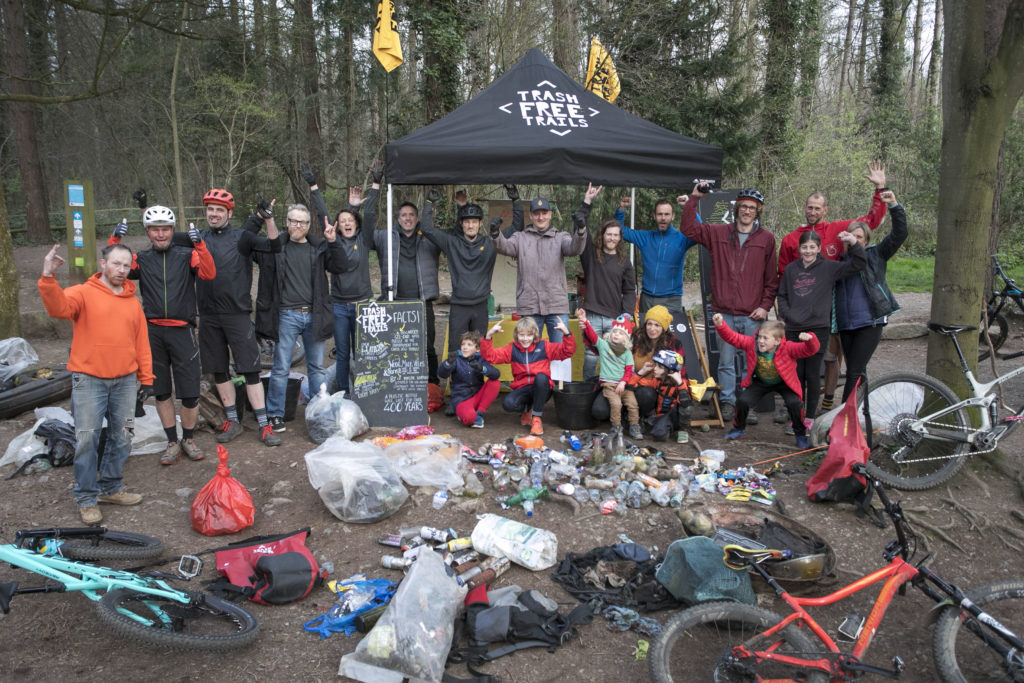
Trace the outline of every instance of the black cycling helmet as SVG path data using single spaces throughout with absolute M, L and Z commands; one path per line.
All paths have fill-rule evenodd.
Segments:
M 460 221 L 467 218 L 471 218 L 484 219 L 484 213 L 481 207 L 476 204 L 467 204 L 459 208 L 458 215 L 459 222 Z
M 764 197 L 762 193 L 755 188 L 746 188 L 740 190 L 737 196 L 736 201 L 743 199 L 750 199 L 755 201 L 759 204 L 763 206 L 764 202 Z

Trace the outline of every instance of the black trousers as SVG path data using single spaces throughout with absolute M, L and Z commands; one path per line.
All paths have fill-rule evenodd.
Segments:
M 785 336 L 787 340 L 799 343 L 799 334 L 804 331 L 814 334 L 818 339 L 820 346 L 819 351 L 809 358 L 797 359 L 796 364 L 797 376 L 802 386 L 807 418 L 815 418 L 820 395 L 822 366 L 824 355 L 828 348 L 830 333 L 828 328 L 818 328 L 809 330 L 797 331 L 786 331 Z
M 844 403 L 853 390 L 859 377 L 866 382 L 866 371 L 868 363 L 879 343 L 884 329 L 884 325 L 874 325 L 840 332 L 840 338 L 847 365 L 846 378 L 842 398 Z
M 488 326 L 487 302 L 486 300 L 478 304 L 469 305 L 451 304 L 450 307 L 447 356 L 449 357 L 460 349 L 460 338 L 463 333 L 472 330 L 478 331 L 482 335 L 486 334 Z
M 734 421 L 734 426 L 740 429 L 744 429 L 749 411 L 754 406 L 767 394 L 773 392 L 781 394 L 794 428 L 794 433 L 798 436 L 806 434 L 802 412 L 803 405 L 798 395 L 782 381 L 769 385 L 754 376 L 751 385 L 744 389 L 738 397 Z
M 502 406 L 505 411 L 522 413 L 532 411 L 533 415 L 538 416 L 543 414 L 544 406 L 550 394 L 550 378 L 545 374 L 536 375 L 532 384 L 525 385 L 513 390 L 507 394 L 503 400 Z

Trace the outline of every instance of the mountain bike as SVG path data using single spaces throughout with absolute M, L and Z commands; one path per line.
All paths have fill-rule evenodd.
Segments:
M 1024 405 L 1014 414 L 999 419 L 997 387 L 1024 372 L 1024 365 L 1012 370 L 987 383 L 979 383 L 969 368 L 956 334 L 977 330 L 975 326 L 954 326 L 930 322 L 927 328 L 950 337 L 960 360 L 961 368 L 971 387 L 971 396 L 961 401 L 941 380 L 917 372 L 903 371 L 888 373 L 870 380 L 867 393 L 868 413 L 863 412 L 864 395 L 858 399 L 871 446 L 868 468 L 875 477 L 894 488 L 906 490 L 925 490 L 947 481 L 961 468 L 968 456 L 990 452 L 1024 420 Z
M 981 319 L 981 330 L 979 340 L 979 360 L 987 359 L 990 354 L 989 339 L 993 350 L 998 351 L 1008 337 L 1009 331 L 1009 324 L 1002 312 L 1010 301 L 1014 302 L 1023 314 L 1024 312 L 1024 294 L 1016 285 L 1014 280 L 1006 275 L 997 255 L 992 255 L 994 276 L 1002 280 L 1003 286 L 1001 290 L 993 292 L 986 305 L 986 310 Z M 1024 351 L 1005 355 L 999 354 L 999 358 L 1010 359 L 1024 356 Z
M 890 502 L 883 485 L 859 464 L 856 469 L 868 479 L 893 523 L 898 538 L 887 545 L 882 555 L 888 565 L 824 597 L 792 597 L 771 575 L 771 561 L 788 558 L 787 551 L 725 545 L 723 561 L 732 569 L 749 568 L 764 578 L 791 610 L 786 616 L 746 604 L 730 602 L 705 603 L 680 612 L 667 623 L 650 650 L 649 671 L 655 683 L 697 680 L 732 681 L 809 681 L 815 683 L 851 681 L 869 673 L 896 679 L 905 668 L 901 657 L 893 657 L 892 669 L 866 664 L 863 659 L 894 595 L 909 583 L 940 606 L 931 646 L 936 668 L 942 682 L 962 682 L 967 679 L 1024 682 L 1024 579 L 1007 579 L 967 591 L 949 583 L 925 565 L 931 554 L 912 564 L 916 547 L 913 534 L 904 518 L 899 502 Z M 804 608 L 831 605 L 883 580 L 884 583 L 866 620 L 851 614 L 838 628 L 839 634 L 854 644 L 844 653 L 828 633 Z
M 219 598 L 199 592 L 183 592 L 168 585 L 167 580 L 186 579 L 197 576 L 203 564 L 196 556 L 185 555 L 179 562 L 179 575 L 153 571 L 141 574 L 89 564 L 83 560 L 150 560 L 162 554 L 163 546 L 160 540 L 138 534 L 110 531 L 102 527 L 49 528 L 16 531 L 14 543 L 0 545 L 0 561 L 50 579 L 52 583 L 24 588 L 19 581 L 0 583 L 0 611 L 9 613 L 14 596 L 23 594 L 78 591 L 97 603 L 97 618 L 117 634 L 150 644 L 182 650 L 227 651 L 251 644 L 258 636 L 259 624 L 245 609 Z

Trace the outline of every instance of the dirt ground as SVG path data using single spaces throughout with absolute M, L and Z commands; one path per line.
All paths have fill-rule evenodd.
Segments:
M 393 517 L 372 525 L 345 524 L 330 514 L 308 482 L 303 455 L 314 447 L 306 433 L 301 417 L 287 425 L 281 448 L 264 448 L 257 440 L 254 422 L 230 447 L 233 474 L 248 488 L 257 506 L 256 526 L 230 538 L 207 538 L 191 530 L 188 513 L 192 497 L 214 474 L 216 457 L 161 468 L 157 456 L 132 457 L 126 466 L 125 485 L 146 497 L 141 505 L 129 508 L 103 507 L 108 527 L 163 538 L 169 557 L 211 548 L 237 538 L 313 527 L 310 545 L 319 560 L 334 562 L 334 579 L 357 573 L 399 579 L 399 573 L 379 568 L 379 558 L 390 549 L 376 544 L 378 535 L 412 525 L 452 526 L 468 536 L 480 512 L 501 513 L 487 476 L 483 499 L 454 499 L 439 512 L 430 507 L 433 490 L 419 489 Z M 24 595 L 16 597 L 10 614 L 0 619 L 7 680 L 108 680 L 116 676 L 143 681 L 225 680 L 323 681 L 336 679 L 340 656 L 355 649 L 359 636 L 335 635 L 323 641 L 301 627 L 334 603 L 328 590 L 322 588 L 303 601 L 278 608 L 247 603 L 262 625 L 256 646 L 230 655 L 179 653 L 113 639 L 93 618 L 93 607 L 82 595 Z M 964 553 L 934 536 L 930 540 L 934 567 L 947 579 L 968 587 L 1022 573 L 1018 537 L 1024 529 L 1009 511 L 1021 508 L 1021 491 L 980 457 L 949 484 L 924 492 L 897 492 L 894 496 L 966 549 Z M 600 615 L 554 655 L 540 649 L 520 652 L 482 667 L 508 683 L 585 679 L 597 681 L 648 680 L 647 662 L 634 659 L 638 635 L 609 631 Z M 803 485 L 811 473 L 800 456 L 786 461 L 774 482 L 788 513 L 828 539 L 838 555 L 840 578 L 844 583 L 882 566 L 881 551 L 894 535 L 857 518 L 848 505 L 812 505 L 806 498 Z M 559 538 L 559 556 L 617 542 L 621 534 L 662 550 L 683 534 L 674 510 L 651 506 L 622 517 L 594 515 L 596 508 L 586 507 L 574 517 L 565 506 L 541 502 L 531 523 L 554 532 Z M 11 539 L 15 530 L 28 527 L 80 525 L 73 499 L 70 467 L 0 482 L 0 539 Z M 888 667 L 897 653 L 907 664 L 903 681 L 935 680 L 926 616 L 931 606 L 916 590 L 896 598 L 867 657 L 867 663 Z M 724 448 L 730 468 L 793 452 L 792 441 L 766 414 L 744 442 L 724 444 L 721 430 L 694 434 L 693 444 L 664 446 L 664 454 L 679 461 L 696 456 L 698 448 Z M 439 412 L 430 417 L 436 430 L 456 435 L 472 448 L 520 433 L 518 416 L 503 414 L 497 404 L 488 413 L 486 430 L 471 430 Z M 870 366 L 871 376 L 898 369 L 924 369 L 925 340 L 883 341 Z M 550 579 L 549 573 L 514 567 L 495 584 L 537 588 L 568 607 L 576 602 Z M 22 309 L 39 310 L 34 284 L 45 249 L 21 248 L 17 259 L 23 271 Z M 813 612 L 830 633 L 853 608 L 866 616 L 877 591 L 870 590 L 836 607 Z M 43 363 L 65 362 L 68 340 L 32 337 Z M 928 295 L 904 295 L 902 320 L 927 320 Z M 0 447 L 33 424 L 31 412 L 0 424 Z M 0 569 L 0 581 L 18 580 L 30 585 L 35 577 L 9 567 Z M 546 443 L 558 449 L 553 405 L 548 403 Z M 1021 404 L 1024 382 L 1010 382 L 1006 404 Z M 1022 443 L 1020 431 L 1004 442 L 1002 453 L 1014 458 Z M 215 452 L 214 436 L 205 430 L 196 437 L 209 455 Z M 1024 347 L 1019 320 L 1015 322 L 1008 350 Z M 954 508 L 954 503 L 976 515 L 980 529 Z M 200 579 L 215 577 L 211 560 Z M 524 520 L 521 509 L 501 514 Z M 692 681 L 707 680 L 703 672 L 693 672 Z M 663 612 L 650 615 L 664 622 L 671 614 Z M 0 479 L 10 475 L 14 467 L 3 467 Z M 450 671 L 464 678 L 464 666 Z M 1013 362 L 1001 362 L 1004 372 Z

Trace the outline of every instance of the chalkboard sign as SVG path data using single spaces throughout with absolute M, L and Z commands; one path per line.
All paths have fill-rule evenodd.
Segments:
M 703 382 L 706 378 L 704 370 L 701 364 L 693 334 L 693 330 L 685 313 L 673 312 L 671 330 L 677 341 L 682 345 L 686 375 L 690 379 L 697 382 Z
M 428 372 L 426 356 L 425 314 L 424 303 L 420 301 L 406 302 L 374 302 L 357 305 L 354 355 L 352 364 L 354 371 L 354 399 L 360 407 L 371 426 L 397 427 L 427 423 L 427 392 Z

